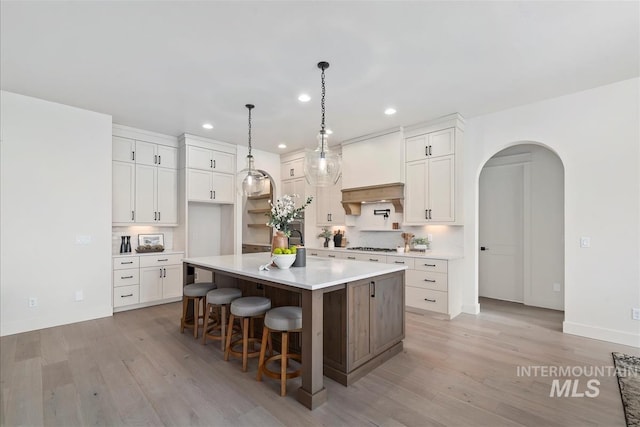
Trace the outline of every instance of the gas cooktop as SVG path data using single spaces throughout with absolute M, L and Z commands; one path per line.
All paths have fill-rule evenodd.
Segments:
M 378 252 L 396 252 L 396 249 L 386 248 L 365 247 L 349 247 L 346 249 L 351 250 L 365 251 Z

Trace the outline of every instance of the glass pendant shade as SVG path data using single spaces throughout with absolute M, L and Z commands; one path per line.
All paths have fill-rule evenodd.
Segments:
M 341 169 L 341 156 L 336 152 L 329 149 L 327 142 L 327 137 L 325 134 L 323 142 L 323 134 L 318 135 L 318 146 L 315 150 L 307 152 L 305 156 L 304 167 L 305 178 L 310 185 L 320 187 L 325 187 L 335 185 L 340 175 Z
M 263 174 L 255 169 L 253 156 L 247 156 L 247 167 L 241 170 L 238 174 L 239 183 L 237 187 L 243 196 L 255 196 L 261 194 L 265 188 L 265 182 L 269 179 Z

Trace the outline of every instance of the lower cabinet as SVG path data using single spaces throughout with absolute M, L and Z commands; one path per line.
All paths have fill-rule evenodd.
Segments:
M 364 280 L 348 283 L 345 290 L 325 294 L 324 331 L 324 347 L 325 375 L 345 385 L 350 384 L 361 376 L 358 369 L 369 362 L 386 360 L 385 353 L 390 356 L 401 350 L 401 346 L 396 346 L 404 339 L 405 329 L 405 306 L 404 271 L 377 277 L 373 280 Z M 349 342 L 344 342 L 344 336 L 350 337 Z M 348 331 L 345 335 L 338 332 L 344 330 Z
M 151 303 L 160 303 L 172 301 L 182 297 L 183 275 L 182 259 L 185 255 L 181 253 L 172 253 L 115 256 L 113 277 L 114 293 L 113 307 L 118 311 L 152 305 Z

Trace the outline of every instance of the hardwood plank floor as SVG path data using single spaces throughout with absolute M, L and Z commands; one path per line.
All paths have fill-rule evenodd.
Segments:
M 287 397 L 279 397 L 279 382 L 265 378 L 262 383 L 255 382 L 256 362 L 251 360 L 249 372 L 242 374 L 239 360 L 224 362 L 218 344 L 203 345 L 188 333 L 179 334 L 180 302 L 116 314 L 112 317 L 0 338 L 0 426 L 59 426 L 92 425 L 321 426 L 356 425 L 401 426 L 625 426 L 624 417 L 615 376 L 579 377 L 579 391 L 585 391 L 587 379 L 596 378 L 600 381 L 598 397 L 549 397 L 554 376 L 517 376 L 518 366 L 612 366 L 611 351 L 640 355 L 638 349 L 560 333 L 564 313 L 482 298 L 479 316 L 461 315 L 451 322 L 436 314 L 407 313 L 405 350 L 347 389 L 325 377 L 329 401 L 312 412 L 295 401 L 295 390 L 300 386 L 300 378 L 289 380 Z

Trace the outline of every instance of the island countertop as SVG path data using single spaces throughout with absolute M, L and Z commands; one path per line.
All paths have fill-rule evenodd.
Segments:
M 259 266 L 269 263 L 272 255 L 268 253 L 252 253 L 254 254 L 230 255 L 186 258 L 182 260 L 192 265 L 219 270 L 225 272 L 243 275 L 249 277 L 276 282 L 307 290 L 317 290 L 337 285 L 378 276 L 384 274 L 406 270 L 407 266 L 394 264 L 382 264 L 348 260 L 334 259 L 326 259 L 307 256 L 306 267 L 292 267 L 288 269 L 280 269 L 274 266 L 269 267 L 269 271 L 259 270 Z

